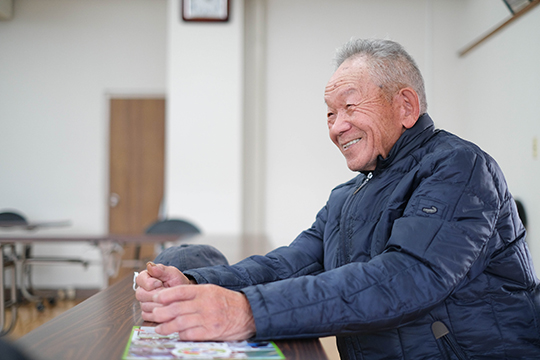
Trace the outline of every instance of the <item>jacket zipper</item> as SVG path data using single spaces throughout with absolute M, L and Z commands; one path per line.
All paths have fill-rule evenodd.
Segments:
M 434 335 L 436 340 L 440 339 L 448 345 L 453 353 L 456 355 L 459 360 L 467 360 L 467 358 L 443 322 L 439 321 L 435 321 L 432 325 L 432 331 Z
M 356 195 L 366 184 L 373 176 L 373 172 L 371 172 L 367 174 L 366 177 L 358 188 L 354 191 L 353 195 Z
M 349 231 L 350 229 L 344 225 L 350 225 L 346 219 L 342 219 L 341 224 L 343 233 L 341 243 L 342 243 L 341 247 L 340 256 L 338 256 L 338 267 L 350 262 L 350 256 L 351 258 L 350 250 L 350 246 L 349 242 L 350 240 Z M 348 214 L 350 208 L 353 202 L 355 196 L 367 183 L 373 176 L 373 172 L 369 172 L 365 177 L 362 182 L 356 190 L 349 196 L 344 205 L 342 214 Z
M 455 342 L 453 338 L 452 338 L 448 335 L 447 335 L 443 337 L 443 339 L 450 347 L 453 352 L 458 358 L 460 360 L 466 360 L 466 358 L 464 354 L 463 354 L 461 350 Z

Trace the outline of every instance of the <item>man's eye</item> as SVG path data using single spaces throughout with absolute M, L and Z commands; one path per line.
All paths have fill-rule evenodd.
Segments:
M 334 113 L 329 112 L 328 114 L 327 112 L 327 119 L 329 123 L 333 123 L 335 120 L 335 118 Z

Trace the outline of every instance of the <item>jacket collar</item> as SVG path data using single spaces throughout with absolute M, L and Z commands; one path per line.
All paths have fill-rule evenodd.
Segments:
M 377 172 L 386 168 L 395 162 L 407 156 L 412 151 L 421 145 L 433 136 L 436 132 L 433 121 L 427 113 L 421 115 L 413 127 L 405 131 L 391 149 L 387 158 L 383 158 L 379 155 L 375 172 Z

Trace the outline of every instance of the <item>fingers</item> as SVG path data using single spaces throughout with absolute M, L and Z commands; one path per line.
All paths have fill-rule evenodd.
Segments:
M 159 287 L 149 291 L 144 289 L 146 288 L 141 286 L 136 289 L 135 295 L 137 300 L 142 303 L 145 302 L 154 302 L 153 299 L 154 295 L 158 293 L 159 291 L 163 289 L 163 287 Z
M 190 314 L 175 318 L 168 322 L 158 325 L 155 330 L 158 334 L 165 335 L 172 334 L 170 333 L 178 332 L 181 340 L 193 339 L 196 338 L 202 340 L 211 340 L 205 337 L 205 333 L 204 328 L 200 326 L 201 322 L 200 315 L 198 314 Z
M 166 288 L 172 291 L 176 285 L 191 284 L 190 280 L 177 269 L 177 268 L 160 264 L 155 264 L 150 261 L 147 265 L 147 270 L 142 271 L 138 276 L 136 280 L 138 287 L 136 290 L 136 299 L 140 302 L 141 306 L 142 317 L 144 321 L 160 322 L 165 321 L 162 319 L 168 319 L 161 312 L 160 318 L 155 318 L 154 309 L 163 305 L 154 301 L 154 296 Z M 176 298 L 183 298 L 176 296 L 172 296 Z
M 148 273 L 149 272 L 145 270 L 140 273 L 139 274 L 136 279 L 136 283 L 140 289 L 141 288 L 142 288 L 147 291 L 151 291 L 155 289 L 163 287 L 163 282 L 157 278 L 152 276 Z
M 154 316 L 152 312 L 143 312 L 145 311 L 141 312 L 142 318 L 145 321 L 152 322 L 156 322 L 154 318 Z
M 224 338 L 217 336 L 206 327 L 202 318 L 201 315 L 196 313 L 197 314 L 190 314 L 175 318 L 168 322 L 158 325 L 155 329 L 156 333 L 163 335 L 168 335 L 177 332 L 181 341 L 202 341 L 221 340 L 225 341 L 230 340 L 235 340 L 248 338 L 251 336 L 248 336 L 237 338 L 236 337 Z
M 170 266 L 166 266 L 162 264 L 156 264 L 152 262 L 147 262 L 147 273 L 152 277 L 158 279 L 163 283 L 164 287 L 172 287 L 177 285 L 186 284 L 190 283 L 189 279 L 181 272 L 176 267 Z
M 197 285 L 196 287 L 192 286 L 180 285 L 172 288 L 162 290 L 153 294 L 151 301 L 165 305 L 171 304 L 173 302 L 190 300 L 194 298 L 198 292 L 196 288 L 202 288 L 206 285 Z
M 153 296 L 153 302 L 163 306 L 155 306 L 152 311 L 154 321 L 162 324 L 155 330 L 161 334 L 167 334 L 178 331 L 182 340 L 245 340 L 254 334 L 256 330 L 252 312 L 248 301 L 244 294 L 225 289 L 214 285 L 199 285 L 197 286 L 177 286 L 171 289 L 165 289 L 160 291 Z
M 136 291 L 136 296 L 139 301 L 152 301 L 152 297 L 156 292 L 158 290 L 171 287 L 182 284 L 191 284 L 190 280 L 176 268 L 171 266 L 167 266 L 160 264 L 155 264 L 150 261 L 147 265 L 147 270 L 142 271 L 136 278 L 136 283 L 138 287 Z
M 155 321 L 159 323 L 166 323 L 178 318 L 197 312 L 196 304 L 192 302 L 181 301 L 183 302 L 174 302 L 169 305 L 165 306 L 155 306 L 152 310 Z
M 144 312 L 152 313 L 153 309 L 157 307 L 162 307 L 162 305 L 160 304 L 155 303 L 151 302 L 143 302 L 139 305 L 141 305 L 141 311 Z

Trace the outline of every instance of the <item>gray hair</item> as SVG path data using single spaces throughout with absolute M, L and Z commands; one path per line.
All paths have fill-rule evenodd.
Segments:
M 382 90 L 388 100 L 391 101 L 394 95 L 401 89 L 405 87 L 410 87 L 415 90 L 419 98 L 420 106 L 420 114 L 427 112 L 427 105 L 424 82 L 420 71 L 415 61 L 405 50 L 400 44 L 389 40 L 373 39 L 352 39 L 337 50 L 335 59 L 337 68 L 346 60 L 350 58 L 363 58 L 368 66 L 368 70 L 372 79 Z

